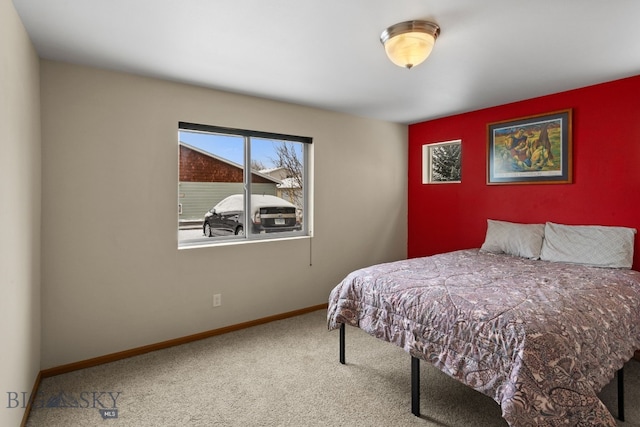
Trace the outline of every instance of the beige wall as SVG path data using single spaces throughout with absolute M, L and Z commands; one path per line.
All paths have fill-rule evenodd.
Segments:
M 39 64 L 37 55 L 10 0 L 0 0 L 0 223 L 0 398 L 0 425 L 5 426 L 19 425 L 24 412 L 21 394 L 18 401 L 8 400 L 16 395 L 7 393 L 30 393 L 40 367 L 40 211 L 41 177 L 39 94 Z
M 41 67 L 43 156 L 43 308 L 42 369 L 324 303 L 331 289 L 351 270 L 370 264 L 406 257 L 407 189 L 407 130 L 406 126 L 119 73 L 42 60 Z M 314 189 L 314 238 L 183 250 L 176 249 L 178 155 L 177 124 L 183 121 L 313 137 Z M 222 293 L 222 307 L 212 308 L 212 294 Z

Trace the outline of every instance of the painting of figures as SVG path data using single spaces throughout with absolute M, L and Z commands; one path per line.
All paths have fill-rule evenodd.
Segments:
M 487 184 L 562 183 L 571 183 L 571 109 L 557 112 L 488 124 L 488 173 Z

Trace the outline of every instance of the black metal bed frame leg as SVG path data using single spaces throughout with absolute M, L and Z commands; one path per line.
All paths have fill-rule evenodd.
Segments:
M 418 417 L 420 416 L 420 361 L 418 358 L 411 356 L 411 410 L 412 414 Z
M 411 411 L 414 416 L 420 417 L 420 360 L 412 355 L 411 357 Z M 625 422 L 624 409 L 624 366 L 617 371 L 617 385 L 618 407 L 618 420 Z M 341 364 L 346 364 L 345 349 L 345 324 L 341 323 L 339 330 L 339 360 Z
M 420 361 L 418 358 L 411 356 L 411 411 L 413 415 L 420 417 Z M 345 324 L 341 323 L 339 330 L 339 360 L 341 364 L 346 364 L 345 349 Z
M 345 355 L 345 324 L 341 322 L 339 332 L 340 330 L 339 339 L 339 360 L 341 364 L 346 364 Z
M 621 422 L 625 420 L 624 413 L 624 372 L 622 367 L 617 373 L 617 384 L 618 406 L 618 418 Z

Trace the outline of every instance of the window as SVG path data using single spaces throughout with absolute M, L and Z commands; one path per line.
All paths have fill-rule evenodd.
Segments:
M 449 141 L 423 145 L 423 183 L 427 184 L 436 183 L 461 183 L 461 140 Z
M 180 122 L 179 129 L 178 246 L 185 247 L 222 242 L 256 240 L 309 235 L 308 162 L 311 138 L 254 131 L 234 129 Z

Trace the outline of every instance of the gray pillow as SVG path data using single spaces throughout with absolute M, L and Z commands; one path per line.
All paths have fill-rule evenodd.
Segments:
M 545 224 L 523 224 L 487 219 L 487 230 L 485 240 L 481 248 L 484 251 L 499 254 L 507 254 L 532 259 L 539 259 L 544 235 Z
M 623 268 L 631 268 L 633 263 L 634 241 L 636 230 L 632 228 L 605 226 L 578 226 L 564 225 L 547 222 L 545 226 L 545 237 L 540 257 L 542 260 L 590 265 L 598 267 Z

